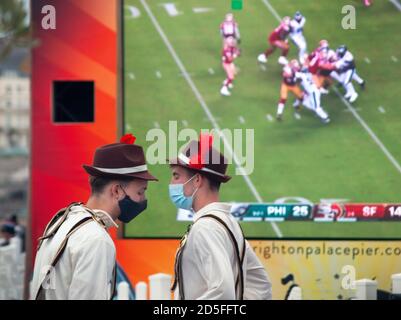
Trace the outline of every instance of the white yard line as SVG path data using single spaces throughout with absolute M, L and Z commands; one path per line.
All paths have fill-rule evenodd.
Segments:
M 195 76 L 195 73 L 188 73 L 188 75 L 193 76 Z M 179 75 L 180 77 L 184 76 L 184 74 L 180 72 Z
M 369 58 L 367 57 L 365 57 L 364 60 L 367 64 L 370 64 L 371 62 Z
M 259 66 L 262 71 L 266 71 L 267 69 L 265 65 L 263 64 L 259 64 Z
M 362 111 L 362 108 L 358 107 L 354 107 L 353 109 L 357 111 Z M 344 109 L 341 111 L 348 113 L 350 113 L 352 111 L 348 109 Z
M 401 5 L 398 0 L 389 0 L 400 12 L 401 10 Z
M 214 75 L 215 73 L 214 69 L 213 68 L 209 68 L 208 70 L 209 74 Z
M 385 146 L 372 130 L 362 118 L 351 104 L 346 100 L 343 97 L 340 93 L 337 88 L 334 87 L 333 90 L 336 94 L 346 106 L 361 125 L 365 129 L 372 139 L 378 146 L 382 151 L 388 159 L 394 166 L 401 175 L 401 167 L 397 160 L 394 157 L 388 150 Z M 273 15 L 274 15 L 279 22 L 281 19 L 277 12 L 270 4 L 268 0 L 262 0 L 262 1 Z
M 156 71 L 156 77 L 159 79 L 163 78 L 162 77 L 162 75 L 160 71 Z
M 270 3 L 268 0 L 262 0 L 262 1 L 272 14 L 277 20 L 281 22 L 282 18 L 280 16 Z
M 135 80 L 135 75 L 133 73 L 129 73 L 128 75 L 131 80 Z
M 207 117 L 205 117 L 204 116 L 203 121 L 210 122 L 210 119 Z M 221 119 L 222 118 L 218 117 L 213 118 L 217 121 L 221 121 Z
M 263 200 L 250 178 L 247 174 L 245 170 L 241 165 L 237 157 L 227 139 L 222 132 L 216 120 L 210 110 L 203 97 L 195 85 L 192 79 L 188 74 L 185 67 L 176 52 L 151 10 L 146 1 L 147 0 L 140 0 L 151 21 L 165 44 L 175 62 L 184 76 L 188 84 L 213 126 L 221 137 L 227 151 L 232 157 L 236 166 L 241 173 L 246 183 L 258 202 L 262 204 Z M 282 236 L 281 230 L 279 228 L 275 223 L 271 223 L 273 229 L 277 236 L 281 238 Z
M 392 61 L 394 62 L 398 62 L 398 58 L 394 56 L 391 56 Z
M 240 118 L 238 118 L 241 124 L 244 124 L 245 123 L 245 119 L 241 116 L 238 117 Z
M 184 127 L 188 127 L 188 121 L 184 120 L 182 120 L 182 123 Z
M 384 114 L 385 112 L 386 114 L 386 110 L 381 106 L 378 107 L 379 112 Z
M 267 113 L 266 118 L 269 122 L 273 122 L 274 120 L 274 119 L 269 113 L 268 115 Z
M 153 124 L 155 128 L 160 128 L 160 126 L 158 122 L 154 122 Z
M 301 116 L 298 112 L 294 112 L 294 116 L 296 120 L 301 120 Z

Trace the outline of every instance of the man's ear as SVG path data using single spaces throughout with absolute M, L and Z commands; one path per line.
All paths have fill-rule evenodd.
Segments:
M 198 174 L 197 174 L 195 178 L 194 177 L 196 187 L 198 188 L 202 187 L 205 182 L 205 179 L 202 175 Z
M 121 190 L 119 189 L 121 189 L 118 183 L 114 182 L 112 184 L 111 182 L 110 188 L 110 192 L 113 199 L 119 199 L 120 197 Z

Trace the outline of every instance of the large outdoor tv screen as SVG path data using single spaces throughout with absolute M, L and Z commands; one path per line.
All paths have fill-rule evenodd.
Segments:
M 231 213 L 240 221 L 247 238 L 277 238 L 378 239 L 399 238 L 401 233 L 401 110 L 398 97 L 401 68 L 401 13 L 388 1 L 375 1 L 374 8 L 365 8 L 361 1 L 259 0 L 241 1 L 219 0 L 125 0 L 122 7 L 124 132 L 136 135 L 138 144 L 144 146 L 150 171 L 160 179 L 147 185 L 148 210 L 125 227 L 124 236 L 134 238 L 180 238 L 193 219 L 193 212 L 176 208 L 169 199 L 168 188 L 172 173 L 166 160 L 177 155 L 178 151 L 203 130 L 213 135 L 213 144 L 226 156 L 231 180 L 220 187 L 220 201 L 232 204 Z

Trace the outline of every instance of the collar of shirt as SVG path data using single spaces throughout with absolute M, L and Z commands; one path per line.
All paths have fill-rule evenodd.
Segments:
M 118 228 L 118 224 L 111 218 L 110 214 L 103 210 L 98 209 L 94 209 L 92 210 L 96 215 L 96 217 L 100 219 L 104 224 L 107 229 L 111 228 L 109 227 L 114 227 Z M 84 206 L 75 206 L 71 208 L 71 210 L 70 214 L 73 214 L 81 212 L 87 212 Z
M 228 214 L 230 213 L 231 205 L 226 203 L 216 202 L 214 202 L 207 205 L 197 212 L 195 213 L 194 218 L 194 222 L 198 220 L 201 217 L 213 211 L 220 211 Z

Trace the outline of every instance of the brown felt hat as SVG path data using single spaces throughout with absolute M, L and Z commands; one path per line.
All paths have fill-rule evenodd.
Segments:
M 120 143 L 114 143 L 99 147 L 95 152 L 92 165 L 83 165 L 83 167 L 88 174 L 92 176 L 116 179 L 127 178 L 135 178 L 152 181 L 157 181 L 158 179 L 151 175 L 147 168 L 144 152 L 142 147 L 134 144 L 136 138 L 129 134 L 123 137 Z
M 198 142 L 194 140 L 188 143 L 188 145 L 179 153 L 177 158 L 168 160 L 170 165 L 176 165 L 201 173 L 211 179 L 223 183 L 228 182 L 231 178 L 230 176 L 226 175 L 227 167 L 228 166 L 226 158 L 212 146 L 212 140 L 211 136 L 202 137 L 202 134 Z

